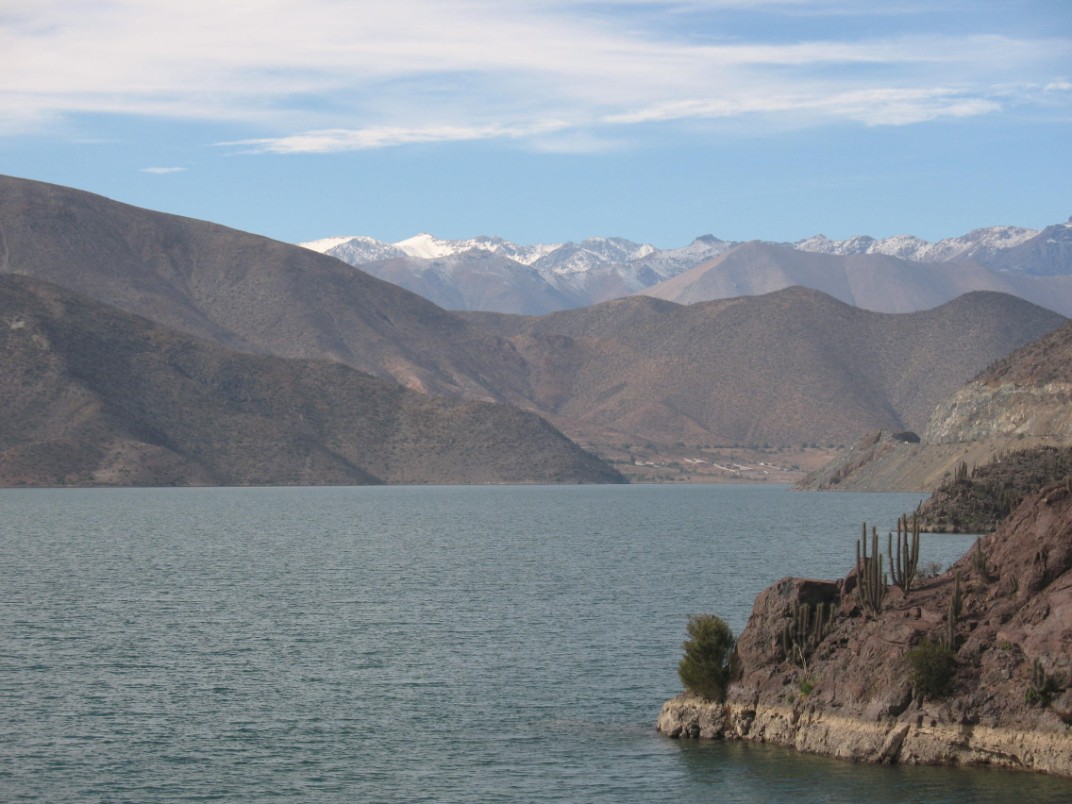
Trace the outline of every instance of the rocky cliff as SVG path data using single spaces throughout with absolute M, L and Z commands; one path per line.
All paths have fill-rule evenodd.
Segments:
M 860 761 L 892 763 L 990 765 L 1072 775 L 1072 491 L 1063 484 L 1028 497 L 998 529 L 941 576 L 920 581 L 907 595 L 891 586 L 876 616 L 867 612 L 853 573 L 840 582 L 785 578 L 760 594 L 731 662 L 735 674 L 724 703 L 707 702 L 685 694 L 665 703 L 657 728 L 667 736 L 738 739 L 777 743 L 805 751 Z M 924 697 L 914 683 L 907 654 L 918 645 L 950 643 L 955 659 L 948 695 Z M 816 611 L 821 604 L 831 612 L 830 624 L 810 647 L 783 636 L 799 610 Z M 950 606 L 959 589 L 959 612 Z

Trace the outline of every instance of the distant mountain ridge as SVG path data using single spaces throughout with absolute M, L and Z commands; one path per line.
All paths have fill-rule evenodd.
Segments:
M 584 306 L 641 292 L 684 303 L 768 292 L 799 284 L 828 292 L 849 303 L 882 312 L 907 312 L 936 306 L 955 297 L 954 291 L 999 290 L 1047 305 L 1064 314 L 1072 314 L 1072 283 L 1053 283 L 1041 278 L 1072 276 L 1072 224 L 1067 223 L 1036 230 L 1005 225 L 983 228 L 932 243 L 907 234 L 879 239 L 863 235 L 835 241 L 820 234 L 794 243 L 731 242 L 705 234 L 682 248 L 662 249 L 616 237 L 593 237 L 577 243 L 519 245 L 495 236 L 446 241 L 425 233 L 391 244 L 364 236 L 327 238 L 302 244 L 415 292 L 448 309 L 537 314 Z M 833 291 L 828 277 L 844 271 L 847 258 L 876 272 L 891 264 L 882 260 L 896 259 L 901 262 L 899 282 L 912 284 L 911 264 L 941 266 L 938 277 L 952 288 L 943 294 L 927 288 L 908 289 L 903 307 L 883 308 L 886 289 L 856 298 Z M 748 248 L 752 254 L 775 248 L 787 256 L 780 262 L 793 265 L 795 253 L 827 256 L 821 277 L 796 276 L 792 267 L 749 265 L 749 283 L 718 287 L 708 279 L 700 290 L 690 278 L 676 279 L 692 271 L 707 273 L 718 258 Z M 661 284 L 676 280 L 666 289 Z

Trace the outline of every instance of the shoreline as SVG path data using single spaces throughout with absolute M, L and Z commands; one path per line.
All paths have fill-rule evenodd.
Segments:
M 684 693 L 664 703 L 657 722 L 657 731 L 670 738 L 744 740 L 793 748 L 801 752 L 872 764 L 983 766 L 1032 771 L 1072 778 L 1072 728 L 1064 731 L 1027 731 L 1000 727 L 939 721 L 936 712 L 924 707 L 909 718 L 885 718 L 873 720 L 827 712 L 821 708 L 805 704 L 794 707 L 774 705 L 712 702 Z

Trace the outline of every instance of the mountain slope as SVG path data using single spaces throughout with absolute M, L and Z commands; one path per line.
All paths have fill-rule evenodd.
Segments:
M 503 405 L 434 399 L 335 363 L 240 353 L 191 337 L 28 277 L 0 275 L 0 422 L 0 485 L 164 485 L 553 482 L 617 482 L 621 476 L 537 417 Z
M 521 363 L 492 338 L 422 298 L 311 251 L 208 223 L 139 209 L 76 190 L 0 176 L 0 273 L 17 273 L 49 281 L 127 311 L 232 348 L 285 356 L 335 360 L 413 388 L 493 400 L 524 396 Z M 494 390 L 481 377 L 489 372 L 497 377 Z
M 511 343 L 528 364 L 534 403 L 569 433 L 584 425 L 665 444 L 798 444 L 802 441 L 845 443 L 875 426 L 898 430 L 922 428 L 935 404 L 987 363 L 1064 322 L 1064 318 L 1011 296 L 975 292 L 934 310 L 894 316 L 861 311 L 813 290 L 793 288 L 768 295 L 684 306 L 646 297 L 634 297 L 532 319 L 473 316 L 471 321 L 485 321 Z
M 941 400 L 934 408 L 919 444 L 899 443 L 887 437 L 872 435 L 863 438 L 854 450 L 806 478 L 801 485 L 811 489 L 837 488 L 860 490 L 935 490 L 961 466 L 984 466 L 1002 458 L 1004 454 L 1030 449 L 1072 447 L 1072 322 L 1029 343 L 997 361 Z
M 613 460 L 713 465 L 715 445 L 777 446 L 850 443 L 861 432 L 883 427 L 895 430 L 921 428 L 932 405 L 984 366 L 1063 322 L 1062 317 L 1004 295 L 978 294 L 927 312 L 894 317 L 855 309 L 815 291 L 798 289 L 762 296 L 684 306 L 648 297 L 632 297 L 537 318 L 449 313 L 412 293 L 358 272 L 335 259 L 207 223 L 140 210 L 81 192 L 13 179 L 0 179 L 0 272 L 33 275 L 193 335 L 248 352 L 338 362 L 425 392 L 466 399 L 505 401 L 544 416 L 566 434 Z M 588 250 L 630 250 L 631 244 L 609 241 Z M 507 258 L 486 253 L 481 259 L 496 263 Z

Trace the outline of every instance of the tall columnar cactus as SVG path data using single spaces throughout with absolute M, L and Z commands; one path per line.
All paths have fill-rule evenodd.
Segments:
M 888 544 L 888 551 L 890 562 L 890 571 L 893 583 L 901 589 L 906 596 L 910 591 L 916 577 L 919 558 L 920 527 L 918 514 L 914 513 L 910 525 L 907 514 L 903 515 L 897 522 L 897 546 L 895 554 L 893 546 L 893 534 L 889 533 Z
M 833 623 L 834 604 L 819 603 L 813 608 L 796 601 L 793 605 L 791 616 L 783 630 L 783 649 L 787 658 L 805 667 L 806 660 L 829 632 Z
M 977 538 L 972 555 L 973 568 L 979 576 L 982 581 L 988 583 L 992 580 L 987 559 L 985 554 L 982 549 L 981 538 Z
M 858 588 L 861 600 L 872 615 L 876 616 L 881 612 L 882 603 L 887 591 L 887 579 L 883 571 L 883 558 L 879 551 L 877 528 L 872 527 L 872 543 L 871 556 L 867 555 L 867 526 L 864 522 L 862 538 L 857 543 L 857 560 L 856 564 Z
M 959 571 L 954 574 L 954 586 L 947 615 L 946 632 L 944 640 L 945 646 L 951 650 L 956 650 L 956 636 L 955 629 L 956 623 L 960 616 L 962 609 L 962 601 L 960 585 L 960 574 Z

